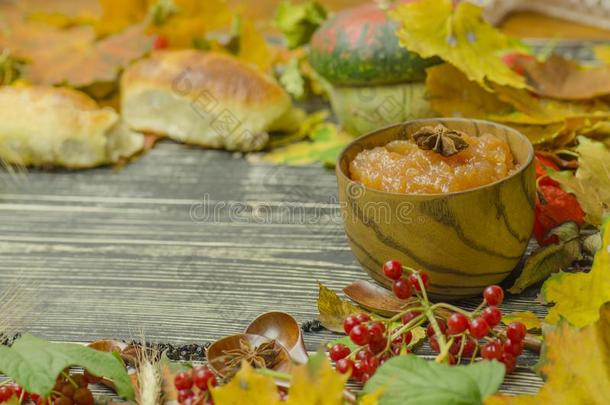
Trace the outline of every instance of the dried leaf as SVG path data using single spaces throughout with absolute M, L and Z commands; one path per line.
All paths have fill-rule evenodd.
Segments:
M 345 145 L 353 140 L 354 138 L 331 123 L 323 123 L 315 127 L 309 135 L 310 140 L 299 142 L 275 149 L 269 152 L 263 156 L 263 160 L 277 164 L 304 165 L 321 162 L 328 166 L 334 166 L 338 155 Z
M 333 368 L 323 352 L 320 352 L 311 358 L 307 364 L 293 368 L 291 385 L 288 392 L 288 398 L 285 405 L 304 405 L 308 404 L 325 405 L 343 405 L 343 391 L 348 378 L 348 374 L 340 374 Z
M 500 58 L 503 53 L 525 51 L 524 47 L 481 19 L 482 8 L 468 2 L 460 2 L 455 6 L 453 0 L 423 0 L 400 5 L 390 14 L 402 24 L 398 34 L 401 45 L 425 58 L 434 56 L 438 56 L 460 69 L 470 79 L 485 87 L 488 81 L 517 88 L 525 88 L 526 84 L 523 77 L 511 70 Z
M 513 322 L 520 322 L 524 324 L 528 330 L 540 330 L 542 326 L 542 320 L 537 317 L 533 312 L 529 311 L 525 311 L 521 312 L 513 312 L 502 316 L 502 321 L 506 326 Z
M 587 68 L 582 67 L 576 62 L 554 54 L 543 62 L 533 60 L 525 62 L 523 66 L 529 83 L 536 94 L 547 97 L 568 100 L 585 100 L 610 94 L 610 66 Z
M 239 372 L 234 376 L 228 384 L 210 390 L 214 403 L 225 405 L 241 405 L 245 404 L 254 405 L 274 405 L 280 403 L 278 394 L 274 379 L 268 376 L 264 376 L 257 373 L 248 363 L 244 361 Z
M 579 134 L 605 134 L 603 123 L 608 121 L 610 114 L 610 106 L 601 100 L 581 101 L 561 101 L 535 97 L 527 91 L 506 86 L 492 85 L 493 92 L 486 90 L 475 82 L 470 80 L 458 69 L 448 64 L 444 64 L 428 68 L 426 82 L 427 94 L 432 110 L 444 116 L 488 119 L 506 124 L 524 133 L 535 145 L 550 144 L 561 146 L 570 142 Z
M 573 262 L 581 257 L 582 250 L 579 238 L 579 229 L 577 224 L 573 222 L 567 222 L 550 231 L 547 237 L 554 235 L 559 237 L 559 243 L 546 246 L 538 249 L 529 257 L 525 263 L 521 273 L 512 286 L 507 290 L 513 294 L 518 294 L 528 287 L 546 279 L 552 274 L 564 270 L 568 269 Z
M 88 26 L 79 26 L 61 30 L 38 23 L 26 23 L 13 27 L 9 34 L 0 33 L 0 47 L 10 48 L 17 57 L 25 59 L 29 62 L 23 69 L 23 76 L 32 83 L 41 84 L 67 84 L 74 87 L 83 87 L 99 82 L 115 82 L 121 69 L 150 50 L 153 39 L 146 36 L 142 25 L 133 26 L 121 33 L 98 41 L 93 28 Z
M 601 224 L 602 220 L 610 211 L 610 150 L 602 143 L 590 140 L 584 137 L 578 137 L 579 144 L 575 150 L 579 156 L 578 160 L 579 166 L 575 174 L 569 171 L 557 171 L 549 170 L 549 176 L 560 183 L 563 189 L 576 195 L 579 203 L 587 215 L 587 221 L 596 225 Z
M 487 399 L 484 405 L 499 405 L 503 404 L 514 405 L 560 404 L 579 405 L 598 405 L 607 404 L 610 397 L 610 341 L 610 303 L 605 303 L 598 311 L 598 322 L 580 329 L 570 326 L 567 322 L 563 322 L 544 336 L 544 355 L 538 368 L 546 378 L 546 383 L 536 395 L 527 395 L 517 396 L 497 395 Z
M 514 111 L 510 104 L 500 101 L 494 93 L 487 91 L 476 82 L 468 79 L 465 74 L 450 64 L 445 63 L 428 68 L 426 81 L 427 95 L 432 110 L 446 117 L 452 117 L 487 118 L 488 114 L 504 115 Z
M 351 303 L 342 299 L 332 290 L 319 283 L 318 309 L 319 313 L 318 318 L 324 327 L 332 331 L 343 333 L 343 321 L 348 315 L 362 312 L 364 312 Z
M 570 273 L 562 272 L 552 275 L 544 284 L 541 290 L 541 296 L 546 303 L 554 303 L 544 322 L 555 324 L 563 318 L 575 326 L 580 327 L 591 324 L 597 320 L 599 315 L 598 309 L 603 304 L 610 301 L 610 226 L 610 218 L 608 218 L 604 226 L 602 247 L 595 256 L 591 271 L 587 273 Z

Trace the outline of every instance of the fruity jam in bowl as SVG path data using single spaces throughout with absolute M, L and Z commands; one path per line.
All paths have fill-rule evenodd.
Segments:
M 339 157 L 336 169 L 339 199 L 346 233 L 353 252 L 360 263 L 375 280 L 389 288 L 391 283 L 383 274 L 381 267 L 386 260 L 395 259 L 411 267 L 426 271 L 430 276 L 430 295 L 440 299 L 456 299 L 478 295 L 487 285 L 500 283 L 516 267 L 525 251 L 533 228 L 535 201 L 535 176 L 532 145 L 526 137 L 514 129 L 487 121 L 448 118 L 415 120 L 382 129 L 360 137 L 346 147 Z

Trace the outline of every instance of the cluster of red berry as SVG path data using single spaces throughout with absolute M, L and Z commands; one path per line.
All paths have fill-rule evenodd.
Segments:
M 217 377 L 214 372 L 205 366 L 198 366 L 186 372 L 183 372 L 176 375 L 173 383 L 178 391 L 178 402 L 183 405 L 213 405 L 213 401 L 209 392 L 209 388 L 218 385 Z
M 12 397 L 16 397 L 20 402 L 31 401 L 37 405 L 94 405 L 94 398 L 92 393 L 89 389 L 89 384 L 94 384 L 100 382 L 101 378 L 92 375 L 85 371 L 85 374 L 70 374 L 70 370 L 65 369 L 57 379 L 50 397 L 44 398 L 39 395 L 25 392 L 19 384 L 11 383 L 0 386 L 0 403 L 10 400 Z
M 414 293 L 419 304 L 411 307 L 389 319 L 373 319 L 364 313 L 350 315 L 344 321 L 344 331 L 358 348 L 353 351 L 344 344 L 336 344 L 329 349 L 329 355 L 338 372 L 345 373 L 351 372 L 351 377 L 357 381 L 366 382 L 374 373 L 377 368 L 391 357 L 408 353 L 412 337 L 412 331 L 415 327 L 427 325 L 426 332 L 431 349 L 437 353 L 437 361 L 454 365 L 466 358 L 473 362 L 479 354 L 483 359 L 500 361 L 504 364 L 508 373 L 514 370 L 517 356 L 522 353 L 526 329 L 521 322 L 510 323 L 504 334 L 494 329 L 501 322 L 502 314 L 498 307 L 504 299 L 504 293 L 501 287 L 493 285 L 486 288 L 483 295 L 484 300 L 474 311 L 468 312 L 447 303 L 430 303 L 426 291 L 429 285 L 429 278 L 426 273 L 403 267 L 398 261 L 392 260 L 383 265 L 383 273 L 393 281 L 393 291 L 396 297 L 403 300 L 412 297 Z M 409 274 L 404 276 L 406 270 Z

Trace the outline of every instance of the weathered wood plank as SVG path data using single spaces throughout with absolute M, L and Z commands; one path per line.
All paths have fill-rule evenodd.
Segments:
M 29 332 L 54 340 L 84 342 L 100 338 L 132 338 L 144 330 L 149 341 L 204 342 L 242 330 L 258 313 L 270 310 L 281 310 L 291 313 L 301 322 L 316 318 L 317 280 L 336 290 L 357 278 L 368 278 L 354 259 L 345 239 L 336 202 L 336 185 L 333 173 L 320 167 L 281 167 L 250 163 L 223 152 L 203 151 L 169 143 L 162 143 L 147 155 L 118 171 L 107 168 L 78 172 L 34 170 L 16 180 L 4 172 L 0 173 L 0 284 L 25 274 L 43 288 L 32 297 L 41 301 L 40 313 L 28 327 Z M 531 392 L 542 383 L 527 367 L 535 362 L 534 356 L 524 356 L 517 373 L 508 378 L 503 388 L 506 392 Z M 533 304 L 535 297 L 510 298 L 507 306 L 511 311 L 533 309 L 543 317 L 545 308 Z M 307 349 L 314 350 L 333 334 L 323 332 L 306 334 Z M 465 307 L 476 306 L 475 300 L 462 302 Z

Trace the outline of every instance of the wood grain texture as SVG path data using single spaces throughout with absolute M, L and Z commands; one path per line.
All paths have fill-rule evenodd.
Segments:
M 7 172 L 0 172 L 0 288 L 24 273 L 40 289 L 30 288 L 32 299 L 40 302 L 39 311 L 23 329 L 51 340 L 86 342 L 101 338 L 130 338 L 139 336 L 142 329 L 149 341 L 178 343 L 205 342 L 241 331 L 262 311 L 279 310 L 293 314 L 300 323 L 316 318 L 317 280 L 338 291 L 352 280 L 368 278 L 352 254 L 344 233 L 336 197 L 336 181 L 333 173 L 320 167 L 291 167 L 250 164 L 227 153 L 195 149 L 163 141 L 151 152 L 119 171 L 103 168 L 79 172 L 57 171 L 53 172 L 33 171 L 15 180 Z M 521 358 L 517 373 L 509 376 L 502 389 L 507 392 L 532 392 L 542 383 L 529 368 L 537 360 L 532 355 Z M 533 310 L 543 317 L 546 309 L 535 303 L 535 291 L 532 296 L 510 297 L 506 306 L 507 311 Z M 311 352 L 333 337 L 330 332 L 304 334 L 307 347 Z M 216 216 L 206 217 L 204 207 L 217 207 Z M 469 309 L 477 306 L 477 299 L 460 302 Z

